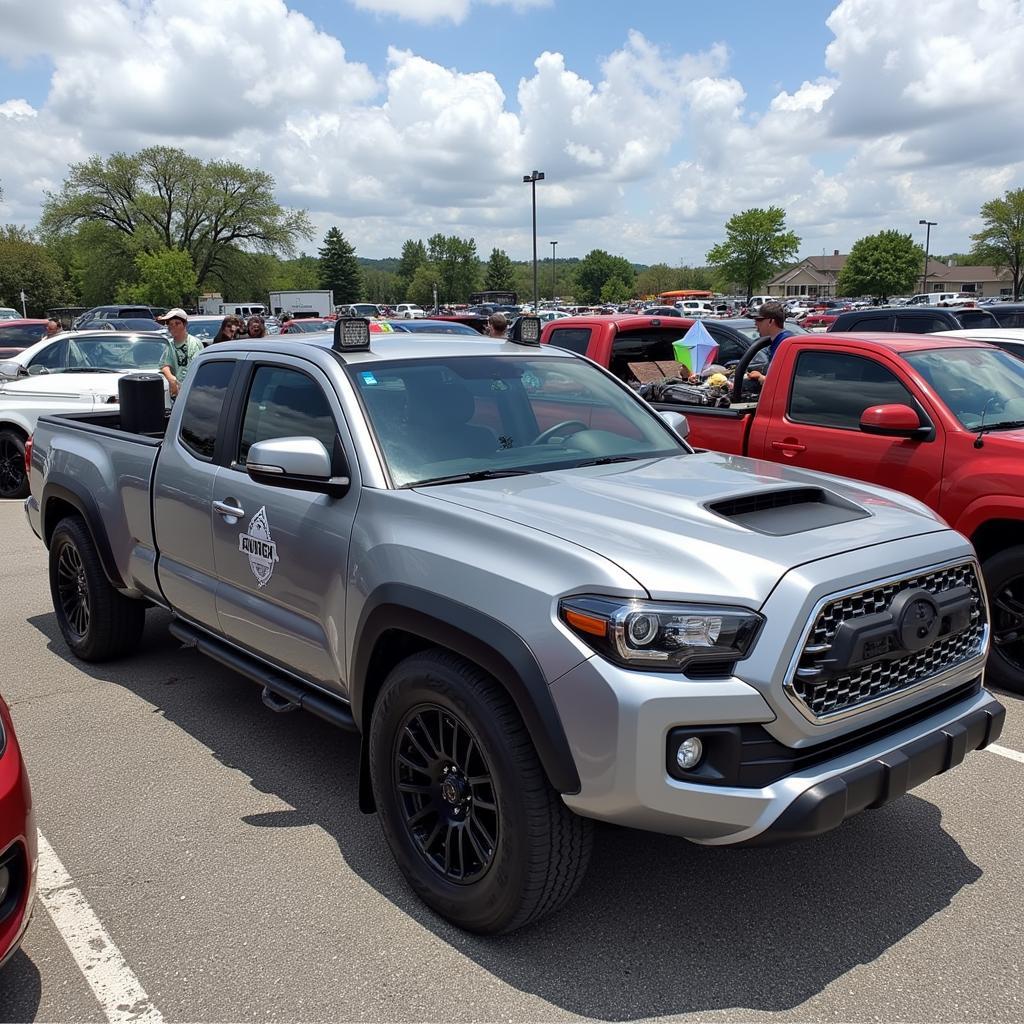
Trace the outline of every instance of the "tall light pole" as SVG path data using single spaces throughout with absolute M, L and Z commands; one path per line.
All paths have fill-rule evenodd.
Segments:
M 554 303 L 556 293 L 555 289 L 556 281 L 556 251 L 557 241 L 551 241 L 552 251 L 552 303 Z
M 937 226 L 937 222 L 932 222 L 925 219 L 920 219 L 918 224 L 926 225 L 926 242 L 924 266 L 924 270 L 922 282 L 922 292 L 927 293 L 928 267 L 930 240 L 930 230 L 931 226 Z
M 538 290 L 537 263 L 537 239 L 536 216 L 536 183 L 545 177 L 544 173 L 534 170 L 531 174 L 523 176 L 523 183 L 531 183 L 532 199 L 532 222 L 533 244 L 533 281 L 534 303 L 534 312 L 537 312 L 539 299 Z

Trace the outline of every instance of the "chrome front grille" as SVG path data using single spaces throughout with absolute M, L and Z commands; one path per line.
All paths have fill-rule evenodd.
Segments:
M 787 686 L 790 696 L 817 720 L 831 717 L 918 685 L 979 655 L 984 649 L 987 623 L 985 606 L 974 564 L 967 562 L 918 575 L 896 580 L 868 589 L 829 600 L 818 613 Z M 956 633 L 943 637 L 924 649 L 892 660 L 878 661 L 855 668 L 847 674 L 834 674 L 823 678 L 822 663 L 828 656 L 838 628 L 845 621 L 887 610 L 895 597 L 903 591 L 920 589 L 936 594 L 962 587 L 969 587 L 971 592 L 970 619 L 967 627 Z

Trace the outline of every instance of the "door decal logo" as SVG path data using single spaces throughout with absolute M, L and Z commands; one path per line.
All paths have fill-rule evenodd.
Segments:
M 248 532 L 239 534 L 239 550 L 248 557 L 249 565 L 261 589 L 269 582 L 274 570 L 274 564 L 279 561 L 276 545 L 273 541 L 270 530 L 265 507 L 261 508 L 250 520 Z

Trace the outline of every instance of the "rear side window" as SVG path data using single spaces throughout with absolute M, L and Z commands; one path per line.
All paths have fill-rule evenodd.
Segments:
M 1012 327 L 1017 328 L 1024 327 L 1024 310 L 1001 310 L 997 308 L 991 309 L 991 313 L 1002 327 Z
M 557 328 L 552 331 L 548 344 L 563 348 L 581 355 L 586 355 L 591 335 L 591 328 Z
M 260 441 L 285 437 L 313 437 L 320 440 L 329 454 L 333 452 L 337 429 L 329 403 L 320 385 L 300 371 L 280 366 L 262 366 L 255 371 L 245 410 L 236 464 L 244 466 L 250 447 Z
M 889 315 L 881 316 L 864 316 L 854 319 L 847 324 L 841 326 L 837 324 L 835 329 L 845 331 L 893 331 L 893 318 Z
M 964 310 L 959 312 L 957 316 L 964 328 L 977 328 L 996 327 L 1000 324 L 987 310 Z
M 179 438 L 184 447 L 196 457 L 205 461 L 212 460 L 222 411 L 226 404 L 228 387 L 235 365 L 234 361 L 207 362 L 197 370 L 189 383 L 188 392 L 179 430 Z
M 923 334 L 946 330 L 950 328 L 950 323 L 940 317 L 927 314 L 921 314 L 912 316 L 898 318 L 897 322 L 899 331 L 907 333 L 919 333 Z
M 916 408 L 916 403 L 909 392 L 890 370 L 871 359 L 843 353 L 813 351 L 800 354 L 798 359 L 790 396 L 789 417 L 793 421 L 829 427 L 859 430 L 860 419 L 865 410 L 876 405 L 901 404 Z

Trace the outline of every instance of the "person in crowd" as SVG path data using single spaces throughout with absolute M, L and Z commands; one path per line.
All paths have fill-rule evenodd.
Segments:
M 156 319 L 167 327 L 171 335 L 170 360 L 161 367 L 161 372 L 167 381 L 172 399 L 176 398 L 192 362 L 204 349 L 201 341 L 188 333 L 188 314 L 181 307 L 174 307 Z
M 63 328 L 59 320 L 51 317 L 47 320 L 46 327 L 46 338 L 50 338 L 53 337 L 61 332 Z
M 494 312 L 488 318 L 484 327 L 484 335 L 493 338 L 505 338 L 507 327 L 507 320 L 505 314 L 501 312 Z
M 769 301 L 762 304 L 753 318 L 755 326 L 762 337 L 768 337 L 772 340 L 769 349 L 769 361 L 773 358 L 781 342 L 792 336 L 792 332 L 784 328 L 786 312 L 781 303 Z M 766 374 L 755 370 L 747 374 L 747 379 L 763 382 Z
M 262 316 L 256 315 L 251 315 L 246 324 L 247 333 L 250 338 L 263 338 L 267 334 L 265 322 Z
M 210 344 L 226 341 L 235 340 L 243 330 L 244 324 L 241 318 L 235 315 L 228 315 L 223 320 L 216 334 Z

